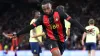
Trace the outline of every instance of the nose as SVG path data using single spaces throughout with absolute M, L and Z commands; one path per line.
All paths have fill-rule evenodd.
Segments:
M 48 13 L 48 10 L 46 8 L 45 12 Z

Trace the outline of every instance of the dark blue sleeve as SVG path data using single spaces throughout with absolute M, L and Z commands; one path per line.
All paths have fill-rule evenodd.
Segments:
M 56 9 L 60 15 L 61 19 L 65 19 L 68 20 L 72 18 L 66 13 L 64 11 L 59 5 Z

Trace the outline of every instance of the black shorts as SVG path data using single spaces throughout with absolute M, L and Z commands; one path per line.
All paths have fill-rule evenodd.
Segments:
M 65 45 L 64 42 L 57 41 L 49 39 L 47 39 L 44 41 L 44 45 L 46 49 L 50 50 L 54 48 L 57 48 L 58 47 L 60 51 L 60 52 L 62 55 L 65 49 Z

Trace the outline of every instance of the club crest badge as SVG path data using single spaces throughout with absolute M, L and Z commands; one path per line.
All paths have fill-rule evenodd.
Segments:
M 57 21 L 60 19 L 57 17 L 56 20 Z

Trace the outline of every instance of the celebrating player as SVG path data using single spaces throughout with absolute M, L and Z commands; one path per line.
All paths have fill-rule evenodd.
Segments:
M 61 56 L 63 54 L 65 47 L 64 46 L 64 42 L 66 38 L 66 31 L 65 26 L 64 19 L 68 20 L 68 21 L 72 23 L 70 24 L 73 24 L 79 28 L 83 31 L 85 31 L 85 30 L 78 22 L 73 19 L 68 15 L 66 15 L 66 13 L 59 7 L 55 10 L 52 9 L 52 5 L 50 1 L 48 0 L 43 0 L 42 5 L 42 9 L 44 13 L 43 14 L 36 22 L 32 24 L 27 26 L 22 30 L 16 34 L 12 34 L 11 37 L 16 37 L 17 35 L 17 37 L 21 35 L 21 34 L 28 33 L 30 30 L 35 28 L 36 26 L 41 25 L 43 26 L 43 31 L 45 32 L 46 36 L 46 40 L 45 41 L 47 42 L 44 43 L 45 47 L 49 49 L 51 51 L 52 55 L 53 56 Z
M 42 33 L 42 26 L 41 25 L 31 30 L 30 30 L 30 38 L 29 38 L 30 46 L 33 54 L 33 56 L 40 56 L 40 53 L 41 53 L 41 48 L 39 44 L 40 42 L 42 42 L 42 37 L 40 36 L 37 38 L 34 37 L 35 35 Z M 40 12 L 36 10 L 35 11 L 34 10 L 32 14 L 34 15 L 34 19 L 31 20 L 30 24 L 35 23 L 35 21 L 37 21 L 38 18 L 40 17 Z M 34 38 L 33 38 L 34 37 Z

